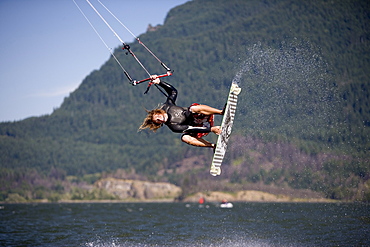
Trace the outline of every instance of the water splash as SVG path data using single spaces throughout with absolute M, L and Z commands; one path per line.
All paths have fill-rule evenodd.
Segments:
M 244 74 L 245 73 L 249 70 L 249 67 L 247 65 L 247 61 L 246 61 L 241 64 L 243 65 L 241 65 L 239 70 L 234 77 L 232 81 L 233 84 L 235 84 L 239 85 L 240 81 L 241 83 L 242 77 Z
M 221 238 L 215 239 L 215 243 L 210 243 L 206 244 L 202 242 L 195 242 L 189 243 L 181 241 L 178 243 L 171 241 L 166 242 L 166 241 L 158 243 L 133 243 L 129 241 L 121 241 L 114 239 L 103 241 L 93 241 L 83 244 L 83 246 L 90 247 L 109 247 L 113 246 L 120 247 L 138 247 L 161 246 L 188 247 L 196 246 L 223 247 L 284 247 L 290 247 L 297 246 L 296 244 L 288 243 L 284 243 L 279 240 L 274 242 L 266 240 L 262 240 L 260 239 L 254 240 L 247 237 L 239 236 L 230 236 L 230 238 Z
M 337 88 L 332 78 L 328 65 L 320 54 L 320 49 L 305 41 L 295 40 L 289 43 L 283 42 L 273 47 L 257 43 L 246 48 L 241 68 L 232 81 L 238 83 L 243 88 L 244 94 L 240 101 L 239 110 L 245 116 L 243 128 L 249 128 L 266 131 L 293 134 L 299 133 L 302 137 L 310 137 L 317 134 L 318 130 L 332 127 L 338 112 Z

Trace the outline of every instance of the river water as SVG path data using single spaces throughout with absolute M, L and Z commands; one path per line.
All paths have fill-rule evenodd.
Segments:
M 71 204 L 8 204 L 0 205 L 0 246 L 160 246 L 289 246 L 370 246 L 370 205 L 346 203 L 337 204 L 315 203 L 234 203 L 234 207 L 229 209 L 221 208 L 216 204 L 207 204 L 203 205 L 180 203 L 75 203 Z

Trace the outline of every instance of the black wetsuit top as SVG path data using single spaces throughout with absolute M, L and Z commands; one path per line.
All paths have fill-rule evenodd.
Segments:
M 209 127 L 198 127 L 192 126 L 194 121 L 193 114 L 188 108 L 180 107 L 175 104 L 177 97 L 177 90 L 171 85 L 163 81 L 160 81 L 159 86 L 163 88 L 166 92 L 168 96 L 166 102 L 162 105 L 160 109 L 162 109 L 168 114 L 168 119 L 165 123 L 173 132 L 180 133 L 190 134 L 195 133 L 209 133 L 212 129 Z

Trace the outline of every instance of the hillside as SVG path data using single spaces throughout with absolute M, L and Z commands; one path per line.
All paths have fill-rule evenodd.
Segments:
M 93 71 L 83 80 L 78 89 L 65 98 L 63 104 L 50 115 L 0 124 L 0 185 L 2 199 L 6 199 L 9 193 L 16 193 L 26 198 L 55 198 L 76 186 L 109 176 L 123 178 L 170 182 L 182 187 L 184 195 L 203 190 L 229 190 L 261 189 L 268 191 L 277 187 L 282 190 L 295 189 L 307 189 L 322 193 L 327 198 L 370 201 L 370 164 L 369 160 L 370 136 L 370 109 L 369 105 L 370 77 L 368 72 L 370 68 L 370 5 L 368 1 L 343 1 L 336 3 L 323 0 L 311 2 L 292 0 L 275 1 L 213 0 L 194 0 L 170 10 L 163 25 L 138 37 L 156 54 L 176 72 L 167 80 L 179 90 L 178 105 L 186 106 L 198 102 L 222 108 L 231 80 L 237 80 L 243 89 L 240 99 L 233 136 L 222 176 L 216 179 L 208 175 L 208 165 L 212 154 L 210 150 L 197 149 L 181 143 L 180 136 L 164 128 L 153 134 L 136 131 L 146 113 L 143 109 L 152 109 L 165 99 L 154 87 L 147 95 L 143 95 L 146 85 L 131 86 L 112 57 L 97 70 Z M 118 46 L 114 53 L 136 79 L 144 78 L 145 74 L 130 56 L 129 57 Z M 136 43 L 131 43 L 131 47 L 152 73 L 163 73 L 163 69 Z M 210 134 L 208 140 L 216 140 Z

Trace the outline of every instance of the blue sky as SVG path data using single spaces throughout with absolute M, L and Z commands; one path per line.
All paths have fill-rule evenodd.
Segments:
M 72 0 L 0 0 L 0 118 L 0 122 L 21 120 L 33 116 L 39 116 L 52 113 L 53 109 L 58 108 L 65 97 L 75 90 L 86 76 L 92 71 L 99 68 L 110 57 L 110 52 L 95 33 L 78 9 Z M 166 15 L 171 8 L 182 4 L 190 0 L 100 0 L 104 5 L 112 12 L 137 36 L 145 32 L 148 24 L 154 25 L 163 24 Z M 120 45 L 119 41 L 92 10 L 85 0 L 75 0 L 94 25 L 110 48 L 115 48 Z M 104 15 L 120 37 L 126 42 L 134 42 L 133 36 L 122 28 L 120 24 L 113 26 L 114 22 L 109 19 L 109 13 L 105 12 L 96 0 L 89 0 Z

